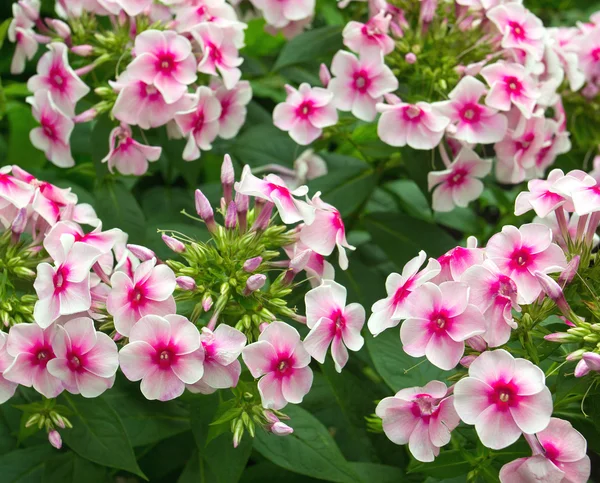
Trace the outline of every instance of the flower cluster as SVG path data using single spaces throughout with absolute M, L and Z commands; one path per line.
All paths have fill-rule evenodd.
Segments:
M 144 140 L 144 131 L 166 125 L 169 137 L 188 139 L 182 157 L 187 161 L 198 159 L 217 137 L 229 139 L 235 136 L 245 121 L 246 107 L 253 95 L 249 83 L 241 80 L 239 49 L 243 47 L 245 24 L 239 21 L 235 10 L 223 0 L 206 3 L 199 7 L 193 2 L 172 2 L 170 7 L 150 1 L 111 0 L 80 2 L 57 1 L 56 12 L 63 20 L 39 18 L 39 0 L 21 0 L 13 5 L 13 19 L 9 27 L 9 39 L 17 44 L 10 71 L 17 73 L 24 71 L 26 59 L 34 57 L 39 43 L 47 44 L 47 52 L 40 57 L 36 73 L 26 84 L 33 95 L 27 99 L 40 126 L 33 129 L 30 136 L 33 145 L 44 152 L 48 160 L 61 167 L 74 166 L 70 140 L 75 124 L 89 122 L 103 114 L 109 115 L 116 124 L 110 135 L 108 155 L 103 159 L 111 172 L 115 169 L 122 174 L 143 175 L 148 169 L 148 163 L 157 161 L 161 155 L 161 148 L 136 139 L 134 128 Z M 110 19 L 110 29 L 104 29 L 103 16 Z M 92 107 L 79 112 L 78 105 L 85 104 Z

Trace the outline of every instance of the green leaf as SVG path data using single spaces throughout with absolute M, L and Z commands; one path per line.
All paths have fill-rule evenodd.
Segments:
M 1 49 L 4 43 L 8 30 L 10 24 L 12 20 L 11 18 L 6 18 L 0 25 L 0 49 Z
M 385 252 L 391 261 L 395 263 L 400 270 L 406 262 L 418 255 L 419 250 L 425 250 L 429 257 L 438 257 L 456 245 L 456 241 L 438 226 L 400 213 L 375 213 L 365 217 L 364 221 L 366 228 L 372 236 L 372 240 Z
M 255 18 L 247 22 L 247 28 L 244 33 L 245 46 L 241 51 L 242 55 L 246 56 L 263 57 L 276 54 L 277 52 L 286 41 L 284 36 L 280 33 L 276 35 L 272 35 L 264 31 L 266 23 L 263 18 Z
M 118 415 L 102 396 L 91 400 L 78 396 L 64 394 L 61 398 L 63 403 L 75 413 L 70 418 L 74 428 L 62 433 L 63 439 L 68 446 L 77 454 L 97 464 L 125 470 L 144 478 L 145 477 L 138 465 L 130 442 L 124 427 Z
M 200 453 L 204 461 L 204 465 L 208 472 L 206 480 L 209 482 L 222 483 L 237 483 L 242 475 L 252 451 L 253 441 L 249 434 L 245 434 L 237 448 L 233 447 L 231 433 L 225 433 L 210 442 L 204 451 L 200 450 Z M 258 431 L 264 432 L 259 427 Z
M 326 428 L 313 416 L 305 410 L 297 406 L 290 406 L 285 409 L 291 419 L 291 423 L 294 428 L 294 433 L 284 438 L 278 437 L 263 431 L 258 431 L 254 443 L 254 448 L 263 456 L 277 465 L 290 471 L 329 481 L 344 483 L 354 483 L 359 480 L 356 474 L 345 459 Z
M 204 463 L 201 459 L 198 451 L 194 451 L 185 466 L 176 483 L 204 483 L 202 476 L 204 470 L 203 465 Z
M 48 443 L 31 447 L 32 448 L 21 449 L 8 453 L 0 457 L 0 478 L 3 483 L 39 483 L 43 474 L 44 466 L 44 462 L 57 453 Z
M 6 116 L 9 124 L 8 145 L 8 150 L 5 164 L 16 164 L 28 171 L 34 171 L 39 169 L 47 162 L 44 153 L 33 146 L 30 141 L 29 136 L 30 131 L 39 125 L 32 116 L 31 109 L 28 105 L 21 102 L 9 101 L 6 105 Z
M 394 391 L 408 387 L 421 386 L 432 380 L 443 380 L 452 373 L 444 371 L 434 366 L 424 358 L 419 359 L 411 357 L 403 351 L 399 335 L 399 327 L 386 330 L 375 338 L 368 333 L 365 338 L 367 347 L 376 369 L 379 374 Z
M 404 473 L 398 468 L 393 466 L 371 463 L 364 463 L 354 462 L 349 464 L 361 480 L 366 482 L 389 483 L 397 483 L 405 480 Z
M 279 164 L 287 166 L 291 166 L 296 158 L 300 153 L 300 147 L 291 139 L 287 133 L 278 129 L 271 124 L 260 124 L 262 125 L 253 126 L 246 130 L 241 135 L 236 137 L 235 142 L 231 147 L 230 153 L 243 164 L 247 164 L 252 167 L 256 167 L 268 164 Z
M 429 476 L 441 478 L 450 478 L 462 475 L 468 473 L 471 469 L 471 465 L 463 457 L 460 450 L 445 450 L 440 453 L 432 463 L 424 463 L 412 460 L 408 468 L 408 473 L 422 473 Z
M 65 453 L 60 453 L 50 460 L 46 461 L 43 476 L 42 483 L 79 483 L 84 481 L 87 483 L 105 483 L 108 477 L 106 468 L 95 464 L 79 456 L 73 452 L 70 451 Z
M 274 71 L 287 66 L 316 60 L 334 52 L 342 48 L 341 26 L 330 26 L 309 30 L 295 37 L 284 45 L 274 67 Z

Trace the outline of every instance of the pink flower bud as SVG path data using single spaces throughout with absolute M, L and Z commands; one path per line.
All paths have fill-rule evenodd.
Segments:
M 57 19 L 47 18 L 45 21 L 47 25 L 54 29 L 57 35 L 63 39 L 68 39 L 71 35 L 71 30 L 68 24 L 62 21 Z
M 117 342 L 122 339 L 123 339 L 124 336 L 118 333 L 115 333 L 113 337 L 112 336 L 113 341 Z
M 186 251 L 186 247 L 185 244 L 178 240 L 172 237 L 165 234 L 163 234 L 162 237 L 163 242 L 174 252 L 177 253 L 182 253 Z
M 264 231 L 268 227 L 273 210 L 274 204 L 270 202 L 266 202 L 263 207 L 253 224 L 252 229 L 256 231 Z
M 463 367 L 468 368 L 477 357 L 478 356 L 472 355 L 468 355 L 461 358 L 460 363 Z
M 586 375 L 590 372 L 590 367 L 586 364 L 585 360 L 581 359 L 577 364 L 575 369 L 574 371 L 574 375 L 577 379 Z
M 390 21 L 390 30 L 393 36 L 397 38 L 401 38 L 405 35 L 401 27 L 396 21 L 392 21 L 391 23 Z
M 225 220 L 225 227 L 230 230 L 235 229 L 237 224 L 237 210 L 235 202 L 231 201 L 227 208 Z
M 571 260 L 567 265 L 567 266 L 559 276 L 558 283 L 560 287 L 564 287 L 570 283 L 574 278 L 577 273 L 578 268 L 580 261 L 580 256 L 576 254 Z
M 600 354 L 592 352 L 585 352 L 582 357 L 588 366 L 592 371 L 600 372 Z
M 48 434 L 48 439 L 50 443 L 53 447 L 57 449 L 61 449 L 62 445 L 62 439 L 59 433 L 55 430 L 51 430 Z
M 487 349 L 487 345 L 484 339 L 480 336 L 476 336 L 469 338 L 465 341 L 470 347 L 479 352 L 483 352 Z
M 271 427 L 271 431 L 274 435 L 281 436 L 286 436 L 293 433 L 293 430 L 294 429 L 282 422 L 275 422 Z
M 32 2 L 23 1 L 19 1 L 18 3 L 26 17 L 31 21 L 35 23 L 39 18 L 39 3 L 37 9 Z
M 326 64 L 322 63 L 320 66 L 319 73 L 319 77 L 322 84 L 325 88 L 327 87 L 332 77 L 330 72 Z
M 138 258 L 142 262 L 150 260 L 157 257 L 154 252 L 148 248 L 143 246 L 132 244 L 128 244 L 127 247 L 132 254 Z
M 263 287 L 266 281 L 266 275 L 262 274 L 256 274 L 249 277 L 246 283 L 246 287 L 244 288 L 243 295 L 248 296 L 253 292 L 258 290 Z
M 272 411 L 267 409 L 263 411 L 263 415 L 268 422 L 272 424 L 279 422 L 280 420 Z
M 249 196 L 236 192 L 235 201 L 238 213 L 244 213 L 248 211 L 249 207 Z
M 568 317 L 570 312 L 570 308 L 564 296 L 564 294 L 559 284 L 548 275 L 538 271 L 534 273 L 543 290 L 556 304 L 559 309 L 564 315 Z
M 262 333 L 269 325 L 269 323 L 265 322 L 264 322 L 259 325 L 259 331 Z
M 262 262 L 262 257 L 259 256 L 246 260 L 243 266 L 243 270 L 246 272 L 250 273 L 254 271 L 259 267 Z
M 72 119 L 74 123 L 84 123 L 89 122 L 94 119 L 97 116 L 98 112 L 96 109 L 92 108 L 89 109 L 77 115 Z
M 394 105 L 402 102 L 400 98 L 396 95 L 391 93 L 386 93 L 385 95 L 384 93 L 384 98 L 387 103 L 391 105 Z
M 410 52 L 405 55 L 405 61 L 409 64 L 415 64 L 417 61 L 417 57 L 414 53 Z
M 201 190 L 197 189 L 195 192 L 195 200 L 196 210 L 198 214 L 206 224 L 208 229 L 211 233 L 215 233 L 217 229 L 216 224 L 214 220 L 214 213 L 210 203 Z
M 22 208 L 17 211 L 17 214 L 14 219 L 11 226 L 11 231 L 15 234 L 19 236 L 24 232 L 26 227 L 27 221 L 27 208 Z
M 93 46 L 88 44 L 84 44 L 82 45 L 78 45 L 71 47 L 71 52 L 79 56 L 83 57 L 87 57 L 93 54 L 94 50 Z
M 566 333 L 562 333 L 555 333 L 549 334 L 544 336 L 544 339 L 551 342 L 564 343 L 575 342 L 579 341 L 579 338 L 571 334 Z
M 213 300 L 210 294 L 206 293 L 205 293 L 202 299 L 202 307 L 205 312 L 209 311 L 212 307 L 213 303 Z
M 232 161 L 229 155 L 225 154 L 223 162 L 221 168 L 221 181 L 223 189 L 225 201 L 228 205 L 232 200 L 232 190 L 235 179 L 235 175 L 233 166 Z
M 191 291 L 195 290 L 197 287 L 196 283 L 193 278 L 192 278 L 188 276 L 181 276 L 176 278 L 176 282 L 177 284 L 182 290 Z

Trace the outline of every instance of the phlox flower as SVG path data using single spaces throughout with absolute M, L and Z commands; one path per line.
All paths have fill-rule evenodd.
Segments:
M 600 56 L 600 25 L 596 25 L 593 29 L 591 29 L 575 41 L 576 48 L 579 60 L 578 64 L 580 69 L 584 72 L 585 76 L 588 81 L 592 81 L 600 77 L 600 66 L 599 62 Z
M 195 384 L 203 375 L 204 352 L 198 330 L 189 320 L 179 315 L 166 315 L 162 317 L 155 315 L 146 315 L 133 326 L 129 334 L 129 343 L 119 351 L 119 361 L 121 369 L 127 378 L 132 381 L 141 380 L 141 392 L 147 399 L 165 401 L 177 398 L 184 392 L 186 384 Z
M 427 259 L 426 253 L 421 250 L 417 256 L 406 263 L 402 271 L 402 274 L 392 273 L 386 278 L 386 287 L 387 297 L 376 302 L 371 309 L 372 313 L 368 321 L 368 327 L 371 333 L 376 336 L 385 330 L 398 325 L 400 320 L 407 317 L 407 306 L 406 302 L 409 295 L 421 285 L 426 282 L 429 281 L 440 273 L 440 266 L 438 261 L 430 258 L 426 266 L 421 271 L 421 268 Z
M 378 56 L 381 54 L 386 55 L 390 53 L 394 50 L 395 46 L 393 39 L 388 35 L 391 16 L 387 15 L 384 11 L 380 11 L 378 14 L 370 18 L 365 24 L 355 21 L 351 21 L 346 24 L 342 33 L 344 45 L 353 51 L 360 55 L 371 56 L 369 55 Z
M 136 36 L 134 48 L 135 58 L 128 66 L 126 71 L 128 76 L 132 79 L 140 80 L 149 85 L 154 85 L 161 94 L 167 104 L 171 104 L 179 100 L 187 91 L 187 86 L 196 81 L 196 61 L 192 51 L 192 46 L 188 39 L 172 31 L 147 30 Z
M 156 265 L 156 259 L 153 258 L 140 264 L 136 269 L 132 278 L 122 271 L 115 272 L 111 278 L 112 289 L 108 297 L 106 304 L 108 312 L 113 316 L 116 330 L 123 336 L 128 336 L 136 323 L 143 317 L 149 315 L 164 316 L 175 313 L 176 305 L 172 295 L 176 285 L 175 273 L 166 265 Z
M 551 393 L 545 385 L 545 377 L 542 370 L 525 359 L 515 358 L 505 350 L 485 351 L 470 364 L 468 376 L 460 380 L 454 387 L 454 406 L 459 416 L 465 423 L 473 425 L 483 445 L 493 449 L 502 449 L 514 443 L 522 433 L 531 434 L 541 431 L 549 425 L 552 408 L 552 400 Z
M 338 114 L 332 103 L 333 93 L 325 89 L 317 87 L 311 87 L 306 83 L 302 83 L 297 90 L 290 86 L 286 86 L 288 94 L 285 102 L 278 104 L 273 111 L 273 119 L 275 126 L 284 131 L 288 131 L 292 139 L 300 145 L 308 145 L 320 136 L 323 128 L 336 124 L 338 120 Z
M 389 68 L 385 65 L 381 54 L 357 57 L 346 51 L 338 51 L 333 58 L 331 66 L 331 71 L 334 76 L 328 85 L 328 89 L 334 94 L 333 105 L 341 111 L 351 111 L 353 115 L 362 120 L 372 121 L 377 115 L 376 105 L 383 100 L 383 95 L 398 89 L 398 81 Z
M 68 48 L 63 42 L 54 42 L 48 45 L 48 50 L 40 59 L 37 66 L 37 75 L 32 76 L 27 83 L 27 88 L 34 93 L 40 90 L 47 90 L 51 95 L 52 99 L 58 108 L 65 114 L 69 116 L 73 116 L 75 112 L 75 107 L 78 101 L 88 93 L 90 89 L 77 75 L 70 66 L 68 62 Z
M 45 90 L 39 90 L 25 100 L 32 106 L 33 117 L 42 125 L 33 129 L 30 133 L 30 139 L 33 145 L 38 149 L 42 150 L 46 156 L 51 162 L 60 167 L 71 167 L 75 164 L 70 151 L 70 137 L 74 127 L 73 121 L 56 106 L 49 91 Z
M 444 446 L 449 443 L 451 436 L 451 431 L 457 427 L 460 421 L 453 405 L 453 396 L 446 397 L 448 390 L 445 384 L 439 381 L 430 381 L 426 386 L 402 389 L 393 396 L 385 398 L 377 405 L 376 413 L 382 420 L 384 432 L 391 441 L 397 444 L 408 444 L 410 452 L 418 461 L 431 462 L 439 453 L 440 447 Z
M 235 137 L 245 122 L 247 113 L 247 106 L 252 97 L 252 90 L 249 81 L 239 81 L 233 88 L 229 89 L 220 82 L 215 82 L 211 83 L 211 87 L 214 91 L 215 95 L 221 106 L 221 113 L 218 120 L 219 124 L 218 136 L 224 139 L 231 139 Z
M 300 241 L 298 241 L 292 245 L 287 245 L 284 249 L 287 255 L 291 260 L 301 255 L 303 252 L 310 251 L 310 255 L 304 268 L 307 274 L 310 283 L 313 288 L 318 287 L 325 280 L 334 280 L 335 276 L 335 271 L 333 266 L 327 261 L 326 261 L 324 256 L 312 250 Z
M 504 49 L 521 49 L 531 54 L 536 60 L 540 60 L 543 54 L 545 29 L 541 20 L 523 6 L 517 3 L 509 3 L 507 4 L 499 5 L 487 11 L 486 15 L 488 19 L 494 23 L 503 36 L 501 44 Z
M 60 246 L 52 244 L 44 244 L 44 248 L 48 251 L 54 262 L 54 267 L 48 263 L 40 263 L 37 268 L 37 275 L 34 285 L 38 298 L 34 308 L 34 319 L 41 328 L 48 328 L 60 315 L 71 315 L 88 310 L 91 306 L 90 283 L 90 269 L 102 253 L 96 248 L 85 243 L 76 242 L 73 236 L 67 234 L 62 236 Z
M 47 368 L 48 362 L 55 358 L 52 342 L 57 330 L 56 325 L 43 329 L 36 324 L 24 323 L 11 327 L 6 343 L 7 354 L 14 359 L 10 365 L 3 371 L 3 377 L 7 380 L 28 387 L 32 387 L 38 392 L 48 398 L 53 398 L 62 392 L 63 386 L 60 380 L 52 375 Z
M 102 160 L 103 163 L 107 163 L 110 172 L 112 173 L 115 167 L 122 175 L 131 175 L 140 176 L 147 172 L 149 162 L 154 162 L 158 160 L 162 152 L 162 148 L 158 146 L 148 146 L 140 143 L 134 139 L 130 128 L 124 124 L 112 130 L 109 137 L 109 152 Z
M 260 179 L 252 174 L 250 167 L 246 165 L 243 170 L 241 181 L 235 184 L 235 191 L 244 195 L 257 197 L 274 203 L 277 208 L 282 221 L 287 224 L 292 224 L 300 221 L 304 221 L 308 224 L 312 223 L 315 218 L 315 208 L 304 201 L 294 198 L 308 194 L 308 186 L 301 186 L 292 191 L 288 189 L 285 183 L 279 176 L 272 174 L 267 175 L 264 179 Z
M 251 0 L 252 4 L 261 11 L 267 23 L 268 24 L 278 28 L 284 27 L 292 21 L 298 21 L 310 16 L 314 13 L 315 7 L 315 0 Z
M 188 138 L 183 154 L 183 160 L 190 161 L 197 159 L 201 156 L 201 151 L 207 151 L 212 149 L 212 143 L 219 133 L 219 119 L 222 111 L 220 103 L 211 89 L 205 86 L 200 86 L 192 97 L 192 105 L 189 110 L 177 113 L 175 116 L 175 120 L 181 133 Z
M 471 76 L 464 76 L 449 94 L 449 100 L 435 103 L 432 106 L 443 116 L 450 118 L 455 130 L 452 134 L 456 139 L 473 144 L 486 144 L 500 141 L 504 136 L 508 127 L 507 118 L 496 110 L 479 103 L 480 98 L 486 93 L 485 85 Z
M 231 388 L 237 385 L 241 371 L 241 365 L 238 359 L 247 341 L 246 336 L 240 331 L 225 324 L 221 324 L 213 331 L 204 326 L 199 336 L 205 354 L 204 363 L 204 373 L 202 377 L 197 383 L 187 386 L 188 390 L 205 394 L 213 392 L 217 389 Z
M 74 394 L 80 394 L 84 397 L 91 398 L 96 397 L 113 386 L 118 365 L 118 351 L 115 342 L 107 335 L 101 332 L 96 332 L 92 319 L 85 317 L 80 317 L 68 321 L 62 326 L 58 326 L 52 344 L 55 357 L 48 362 L 47 369 L 50 374 L 60 380 L 67 391 Z
M 361 350 L 364 340 L 360 333 L 365 321 L 365 310 L 359 303 L 353 303 L 346 306 L 347 289 L 334 281 L 326 280 L 321 286 L 314 288 L 307 293 L 305 298 L 307 325 L 311 330 L 304 340 L 304 346 L 308 353 L 320 363 L 324 363 L 327 350 L 331 343 L 331 352 L 337 372 L 341 372 L 348 360 L 347 348 L 353 351 Z
M 314 220 L 311 224 L 302 226 L 300 233 L 300 239 L 304 244 L 317 253 L 324 256 L 330 255 L 337 246 L 338 252 L 338 262 L 342 270 L 346 270 L 348 266 L 348 261 L 345 249 L 353 250 L 356 248 L 346 242 L 345 227 L 341 216 L 338 210 L 331 205 L 321 200 L 320 195 L 320 191 L 313 196 L 310 203 L 316 210 Z
M 278 410 L 284 408 L 288 403 L 299 404 L 310 389 L 313 379 L 312 370 L 308 367 L 311 357 L 304 347 L 299 334 L 294 328 L 282 322 L 275 321 L 269 324 L 260 335 L 257 342 L 248 345 L 243 349 L 242 357 L 253 377 L 259 378 L 258 389 L 261 396 L 263 407 Z
M 600 187 L 594 178 L 579 170 L 569 172 L 566 176 L 554 182 L 553 189 L 570 200 L 576 214 L 580 216 L 587 215 L 594 212 L 600 211 Z
M 123 9 L 128 16 L 132 17 L 136 16 L 140 14 L 152 6 L 153 0 L 116 0 L 117 4 Z
M 427 150 L 432 149 L 439 144 L 450 122 L 449 118 L 440 114 L 432 108 L 432 105 L 425 102 L 418 102 L 414 105 L 401 102 L 394 104 L 377 104 L 377 110 L 382 113 L 378 123 L 378 135 L 383 142 L 392 146 L 403 146 L 407 145 L 415 149 Z
M 26 60 L 31 60 L 36 54 L 38 47 L 38 42 L 33 27 L 34 23 L 25 13 L 22 7 L 19 3 L 15 2 L 12 6 L 13 17 L 8 27 L 7 36 L 10 42 L 16 43 L 16 48 L 11 62 L 10 71 L 12 75 L 21 74 L 25 69 Z
M 553 186 L 556 182 L 564 177 L 563 171 L 559 169 L 554 169 L 548 175 L 547 180 L 535 179 L 528 182 L 528 191 L 524 191 L 520 192 L 515 201 L 515 215 L 519 216 L 533 209 L 538 217 L 545 218 L 550 213 L 566 203 L 567 199 L 553 190 Z
M 486 330 L 482 337 L 490 347 L 497 347 L 503 345 L 509 341 L 512 329 L 516 329 L 517 325 L 512 316 L 512 310 L 521 311 L 517 301 L 517 286 L 509 277 L 505 275 L 489 260 L 485 260 L 482 264 L 469 267 L 459 279 L 470 287 L 470 302 L 480 310 L 486 323 Z
M 450 250 L 438 258 L 437 260 L 441 269 L 435 278 L 430 281 L 437 284 L 448 281 L 459 281 L 463 273 L 472 266 L 483 263 L 485 256 L 483 248 L 477 248 L 478 242 L 475 237 L 471 236 L 467 238 L 467 247 L 458 246 Z
M 428 174 L 429 191 L 433 189 L 432 200 L 432 210 L 440 212 L 452 211 L 455 206 L 465 207 L 472 201 L 478 198 L 483 191 L 485 185 L 479 180 L 491 172 L 492 163 L 491 159 L 481 159 L 471 148 L 463 147 L 453 162 L 444 171 L 433 171 Z
M 75 242 L 81 242 L 96 248 L 103 256 L 112 250 L 116 243 L 123 239 L 125 234 L 118 228 L 114 228 L 106 231 L 102 231 L 102 224 L 100 224 L 92 231 L 86 234 L 78 224 L 71 221 L 62 221 L 55 224 L 47 234 L 43 245 L 53 253 L 55 253 L 62 249 L 62 236 L 67 235 L 72 236 Z
M 181 2 L 173 6 L 176 13 L 175 24 L 175 29 L 179 32 L 188 32 L 192 31 L 194 27 L 204 22 L 213 22 L 219 24 L 231 23 L 237 21 L 237 16 L 233 7 L 223 0 L 193 0 L 195 1 Z
M 0 404 L 2 404 L 10 399 L 14 394 L 18 385 L 17 383 L 7 380 L 3 374 L 12 363 L 14 359 L 12 356 L 8 354 L 6 342 L 8 337 L 6 333 L 0 330 Z
M 493 64 L 488 65 L 481 70 L 481 75 L 491 87 L 485 99 L 485 103 L 491 107 L 503 111 L 509 111 L 512 105 L 516 106 L 520 111 L 524 117 L 528 118 L 532 115 L 537 100 L 541 95 L 535 84 L 533 79 L 522 65 L 515 63 L 507 63 L 503 61 L 499 61 Z
M 469 303 L 469 286 L 459 282 L 445 282 L 437 286 L 432 283 L 427 282 L 414 291 L 407 299 L 407 318 L 403 323 L 400 330 L 400 336 L 405 352 L 414 357 L 426 356 L 431 363 L 444 370 L 450 370 L 456 366 L 464 354 L 464 341 L 473 336 L 483 334 L 485 330 L 485 322 L 481 313 L 477 307 Z
M 0 206 L 7 204 L 11 204 L 20 209 L 29 205 L 33 199 L 34 193 L 34 188 L 26 182 L 22 181 L 15 177 L 10 175 L 12 168 L 11 166 L 4 166 L 0 168 L 0 197 L 3 201 L 0 201 Z

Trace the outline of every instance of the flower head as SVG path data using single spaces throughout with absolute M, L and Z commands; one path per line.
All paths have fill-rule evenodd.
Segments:
M 133 139 L 131 129 L 127 126 L 123 125 L 115 128 L 111 131 L 109 139 L 109 152 L 101 161 L 108 163 L 109 172 L 113 172 L 115 167 L 122 174 L 140 176 L 147 172 L 149 162 L 154 162 L 158 160 L 162 151 L 162 147 L 144 145 Z
M 342 33 L 344 45 L 360 55 L 368 55 L 377 56 L 381 54 L 386 55 L 392 52 L 395 47 L 393 39 L 388 35 L 391 16 L 387 15 L 384 11 L 380 11 L 378 14 L 370 18 L 365 24 L 355 21 L 351 21 L 346 24 Z
M 7 334 L 4 332 L 0 332 L 0 404 L 2 404 L 11 398 L 14 394 L 18 385 L 17 383 L 7 380 L 3 374 L 12 363 L 14 359 L 7 351 Z
M 218 136 L 224 139 L 231 139 L 236 136 L 246 120 L 247 106 L 252 97 L 252 90 L 248 81 L 239 81 L 233 88 L 229 89 L 220 82 L 211 83 L 211 88 L 215 91 L 215 96 L 221 105 L 221 112 L 218 120 L 219 124 Z

